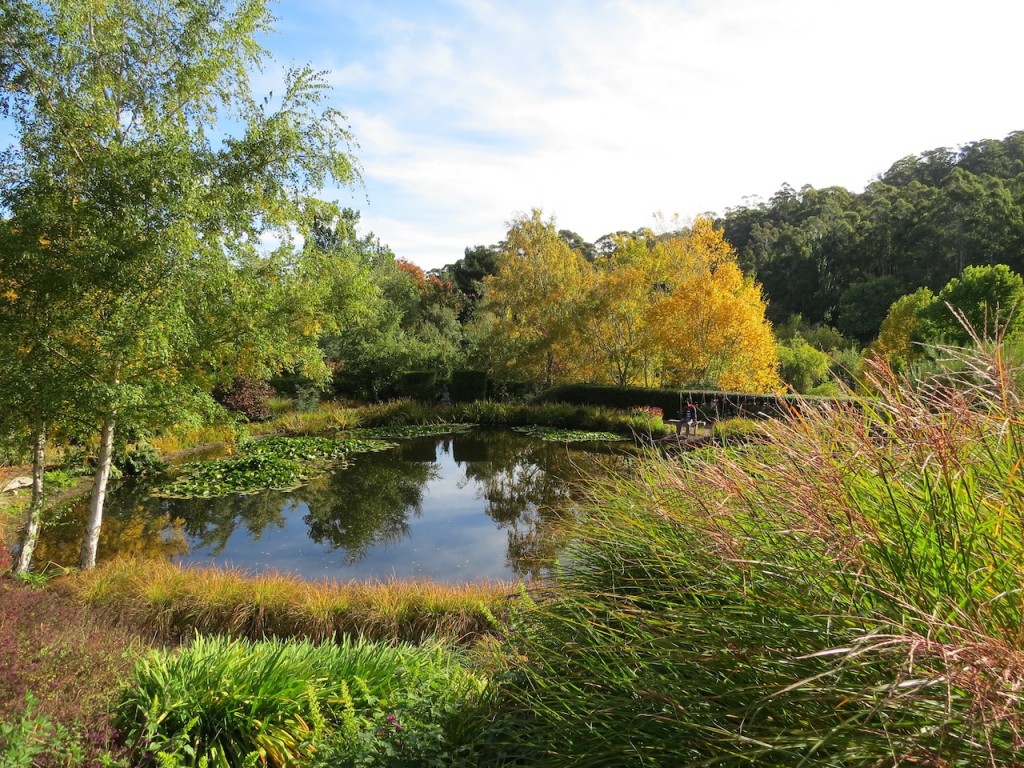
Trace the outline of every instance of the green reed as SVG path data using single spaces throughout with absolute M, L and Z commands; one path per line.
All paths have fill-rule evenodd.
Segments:
M 634 477 L 614 478 L 597 488 L 555 586 L 519 617 L 513 636 L 517 663 L 506 679 L 506 717 L 520 722 L 519 737 L 508 744 L 541 765 L 758 766 L 1011 765 L 1024 743 L 1018 693 L 1024 678 L 1021 618 L 1024 604 L 1024 502 L 1021 404 L 998 360 L 965 355 L 958 379 L 911 384 L 880 368 L 874 376 L 875 397 L 848 403 L 806 404 L 790 418 L 764 424 L 760 440 L 735 450 L 686 454 L 676 461 L 650 456 Z

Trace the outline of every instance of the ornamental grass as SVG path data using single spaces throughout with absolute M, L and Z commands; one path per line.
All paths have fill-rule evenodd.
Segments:
M 98 612 L 169 643 L 189 638 L 196 632 L 259 639 L 270 637 L 306 638 L 318 642 L 347 635 L 390 641 L 421 642 L 431 637 L 464 644 L 496 631 L 495 616 L 501 616 L 515 587 L 505 583 L 446 584 L 423 581 L 353 582 L 345 583 L 313 582 L 278 574 L 249 575 L 239 570 L 208 568 L 182 568 L 163 561 L 123 559 L 68 577 L 78 596 Z
M 504 750 L 530 764 L 565 766 L 977 766 L 1017 766 L 1024 751 L 1024 588 L 1024 407 L 998 352 L 959 354 L 954 373 L 915 384 L 878 367 L 871 376 L 874 397 L 847 402 L 806 404 L 789 418 L 763 424 L 760 440 L 733 450 L 647 458 L 635 474 L 598 485 L 555 586 L 518 617 L 511 632 L 513 665 L 504 683 L 505 717 L 520 724 Z

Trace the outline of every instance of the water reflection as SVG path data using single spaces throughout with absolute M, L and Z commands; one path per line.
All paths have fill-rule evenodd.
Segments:
M 145 483 L 124 483 L 111 493 L 100 546 L 101 559 L 124 553 L 159 555 L 187 563 L 234 566 L 253 571 L 276 570 L 310 578 L 361 579 L 424 577 L 445 581 L 534 577 L 554 561 L 560 548 L 559 523 L 572 509 L 582 476 L 607 471 L 608 462 L 593 451 L 543 441 L 506 430 L 481 430 L 449 437 L 408 440 L 392 451 L 358 456 L 350 466 L 322 474 L 298 490 L 207 500 L 160 499 L 150 496 Z M 76 562 L 84 509 L 67 513 L 65 522 L 48 528 L 38 550 L 45 559 L 68 564 Z

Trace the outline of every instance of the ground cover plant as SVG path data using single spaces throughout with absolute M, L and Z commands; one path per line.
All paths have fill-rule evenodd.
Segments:
M 98 617 L 61 587 L 31 588 L 9 577 L 0 579 L 0 766 L 73 766 L 85 768 L 112 764 L 120 756 L 119 735 L 111 725 L 110 716 L 121 681 L 131 668 L 131 655 L 141 642 L 137 636 Z
M 394 752 L 416 737 L 411 731 L 404 742 L 388 738 L 387 725 L 411 729 L 409 718 L 399 719 L 411 691 L 428 692 L 440 704 L 467 705 L 486 688 L 484 678 L 469 671 L 456 652 L 436 646 L 393 645 L 346 639 L 317 645 L 306 641 L 250 641 L 220 637 L 197 637 L 187 646 L 175 651 L 153 651 L 140 661 L 119 708 L 119 721 L 137 758 L 185 766 L 209 765 L 224 768 L 255 764 L 279 767 L 308 764 L 321 743 L 327 743 L 335 761 L 346 756 L 350 765 L 360 754 L 377 752 L 374 742 L 382 739 Z M 441 758 L 450 745 L 434 741 L 430 755 L 418 743 L 406 758 Z M 443 737 L 443 722 L 417 724 L 434 726 L 430 735 Z M 437 711 L 448 717 L 449 711 L 442 706 Z
M 763 423 L 761 440 L 730 450 L 648 459 L 635 477 L 614 479 L 598 487 L 554 588 L 538 595 L 510 632 L 512 668 L 504 681 L 505 716 L 521 722 L 505 751 L 518 750 L 528 765 L 621 766 L 1007 766 L 1016 764 L 1024 742 L 1022 717 L 1024 576 L 1024 405 L 998 355 L 960 359 L 957 376 L 914 383 L 898 380 L 883 368 L 872 376 L 877 398 L 853 404 L 818 404 L 792 419 Z

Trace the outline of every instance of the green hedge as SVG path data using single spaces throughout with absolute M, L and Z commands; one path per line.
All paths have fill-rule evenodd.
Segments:
M 693 402 L 697 407 L 700 419 L 711 421 L 727 418 L 742 417 L 753 418 L 783 414 L 797 408 L 801 401 L 810 401 L 816 398 L 802 396 L 698 390 L 627 387 L 591 384 L 573 384 L 554 387 L 536 396 L 536 402 L 564 402 L 574 404 L 604 406 L 616 408 L 647 406 L 661 408 L 665 419 L 679 418 L 683 407 L 689 402 Z
M 452 372 L 449 387 L 450 396 L 454 402 L 471 402 L 485 399 L 487 393 L 488 377 L 485 371 L 465 370 L 457 370 Z
M 440 391 L 435 371 L 405 371 L 400 374 L 395 386 L 396 394 L 400 397 L 408 397 L 416 400 L 429 402 L 437 399 Z

